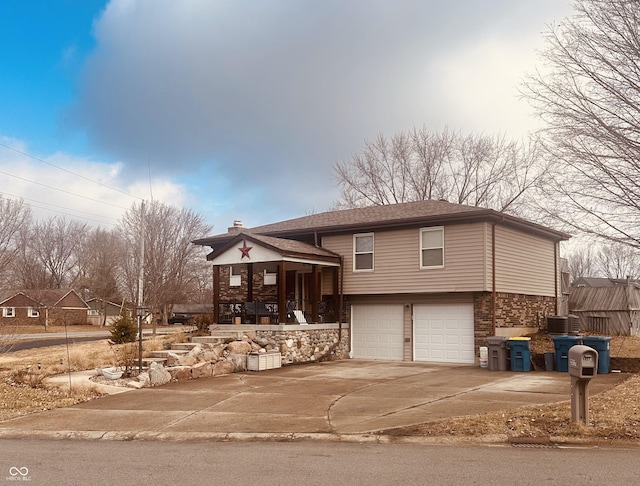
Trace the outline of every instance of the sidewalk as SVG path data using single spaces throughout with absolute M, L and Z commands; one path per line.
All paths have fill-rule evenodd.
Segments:
M 417 424 L 432 420 L 510 409 L 526 405 L 570 400 L 570 378 L 567 373 L 549 372 L 494 372 L 471 366 L 351 360 L 333 362 L 294 366 L 258 372 L 248 372 L 174 383 L 158 387 L 122 392 L 74 406 L 20 417 L 0 423 L 0 437 L 40 436 L 127 439 L 163 439 L 186 440 L 237 437 L 345 437 L 362 437 L 383 429 Z M 592 395 L 614 386 L 626 377 L 622 374 L 597 375 L 589 387 Z M 79 383 L 87 379 L 87 374 L 78 374 L 71 377 Z M 56 378 L 65 383 L 68 375 Z

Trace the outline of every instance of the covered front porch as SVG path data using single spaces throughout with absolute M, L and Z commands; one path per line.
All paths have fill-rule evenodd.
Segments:
M 213 289 L 214 325 L 299 325 L 341 322 L 340 310 L 342 305 L 341 282 L 341 257 L 322 248 L 297 241 L 268 237 L 241 232 L 226 245 L 210 254 L 207 259 L 213 263 Z

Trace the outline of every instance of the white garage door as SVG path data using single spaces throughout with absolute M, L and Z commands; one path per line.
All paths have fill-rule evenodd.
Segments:
M 415 305 L 413 310 L 415 358 L 416 361 L 425 361 L 463 363 L 474 363 L 475 358 L 474 347 L 474 327 L 473 304 L 431 304 L 427 305 Z
M 403 305 L 353 305 L 352 310 L 353 352 L 355 358 L 390 360 L 403 360 Z

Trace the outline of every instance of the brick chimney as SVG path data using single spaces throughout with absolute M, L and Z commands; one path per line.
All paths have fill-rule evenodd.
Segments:
M 240 232 L 243 228 L 243 224 L 241 220 L 234 220 L 233 222 L 233 226 L 229 227 L 228 228 L 228 232 L 231 233 L 235 233 Z

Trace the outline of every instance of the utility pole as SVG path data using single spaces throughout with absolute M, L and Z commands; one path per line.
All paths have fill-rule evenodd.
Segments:
M 137 301 L 136 305 L 138 326 L 139 354 L 138 361 L 140 374 L 142 371 L 142 328 L 143 302 L 144 269 L 144 249 L 145 227 L 145 204 L 142 200 L 140 210 L 141 214 L 140 219 L 139 247 L 140 252 L 139 257 L 139 264 Z

